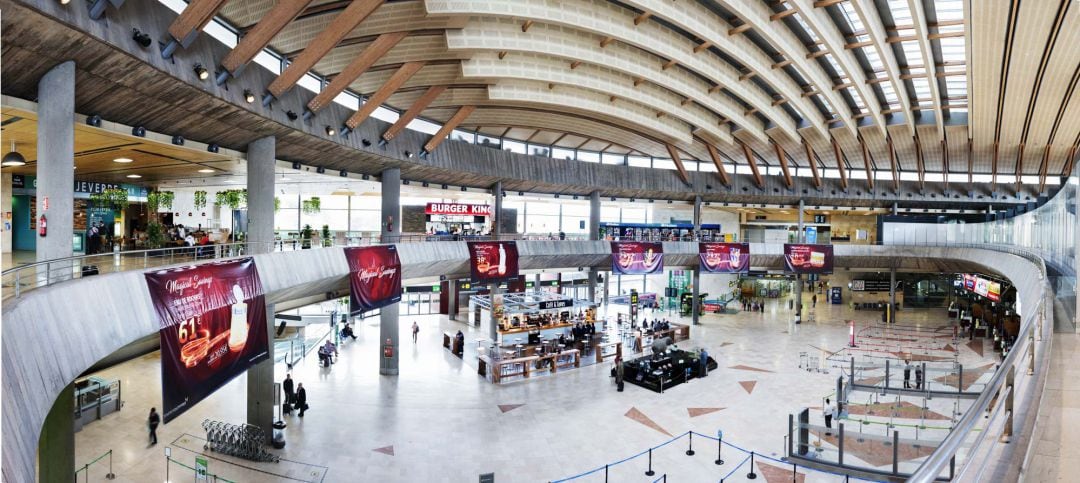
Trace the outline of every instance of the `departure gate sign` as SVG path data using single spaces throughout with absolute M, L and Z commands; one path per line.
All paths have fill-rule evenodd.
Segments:
M 491 205 L 485 205 L 466 204 L 446 203 L 427 203 L 425 210 L 426 215 L 446 215 L 469 216 L 491 216 Z

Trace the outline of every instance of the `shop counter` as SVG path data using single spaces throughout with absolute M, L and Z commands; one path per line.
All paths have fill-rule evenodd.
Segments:
M 522 339 L 521 343 L 527 343 L 529 334 L 539 332 L 541 339 L 556 339 L 564 333 L 568 334 L 577 322 L 570 322 L 543 326 L 521 327 L 503 330 L 501 328 L 498 333 L 502 343 L 507 344 L 514 341 L 518 338 Z M 597 333 L 603 332 L 606 324 L 602 321 L 596 321 L 595 324 Z
M 659 331 L 649 334 L 645 334 L 638 330 L 634 340 L 634 352 L 643 352 L 644 348 L 643 340 L 647 338 L 651 341 L 657 337 L 671 337 L 673 343 L 690 339 L 690 326 L 682 324 L 670 323 L 671 328 L 663 331 Z
M 504 359 L 493 359 L 487 351 L 479 356 L 478 374 L 485 377 L 490 373 L 492 382 L 498 384 L 505 378 L 521 376 L 528 379 L 534 372 L 550 371 L 554 374 L 561 370 L 572 367 L 577 368 L 581 365 L 580 352 L 574 349 L 543 355 L 530 355 L 521 357 Z

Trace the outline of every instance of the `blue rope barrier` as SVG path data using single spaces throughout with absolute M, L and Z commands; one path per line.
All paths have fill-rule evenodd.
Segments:
M 652 481 L 652 483 L 657 483 L 661 481 L 661 480 L 666 481 L 666 474 L 663 475 L 655 480 Z
M 631 456 L 607 465 L 599 467 L 589 471 L 580 474 L 557 480 L 550 481 L 550 483 L 561 483 L 577 479 L 617 465 L 639 457 L 648 453 L 653 450 L 658 449 L 671 443 L 687 435 L 692 432 L 687 430 L 687 432 L 680 434 L 657 446 L 650 448 Z
M 751 458 L 748 455 L 745 459 L 736 466 L 720 480 L 721 482 L 725 480 L 731 476 L 733 474 Z

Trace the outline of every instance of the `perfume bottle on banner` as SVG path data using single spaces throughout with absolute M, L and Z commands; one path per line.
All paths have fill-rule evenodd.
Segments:
M 231 314 L 230 333 L 228 342 L 229 350 L 235 352 L 243 350 L 248 337 L 248 307 L 244 300 L 244 295 L 242 290 L 238 284 L 234 284 L 232 290 L 234 296 L 237 303 L 233 304 L 231 308 Z
M 500 242 L 498 254 L 499 256 L 499 261 L 497 269 L 500 276 L 505 275 L 507 267 L 506 266 L 506 252 L 504 246 Z

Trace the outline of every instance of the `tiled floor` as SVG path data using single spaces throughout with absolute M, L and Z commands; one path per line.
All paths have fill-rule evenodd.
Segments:
M 318 367 L 311 358 L 293 369 L 293 378 L 306 386 L 311 410 L 302 418 L 286 415 L 288 446 L 279 452 L 284 463 L 251 463 L 212 454 L 208 471 L 233 481 L 434 482 L 474 482 L 481 473 L 495 472 L 496 481 L 552 481 L 601 468 L 579 481 L 604 481 L 604 465 L 627 458 L 690 430 L 713 437 L 722 429 L 725 441 L 756 452 L 754 470 L 768 482 L 791 481 L 791 465 L 761 459 L 782 457 L 789 414 L 803 407 L 821 408 L 824 397 L 832 392 L 841 369 L 834 366 L 828 374 L 800 369 L 799 352 L 835 351 L 847 345 L 849 319 L 861 327 L 877 322 L 877 312 L 853 311 L 846 306 L 818 305 L 815 322 L 795 326 L 786 302 L 770 304 L 766 312 L 705 316 L 683 348 L 707 347 L 721 368 L 704 379 L 694 380 L 661 394 L 630 385 L 619 394 L 608 376 L 610 362 L 546 377 L 496 386 L 477 376 L 473 363 L 466 363 L 441 347 L 442 331 L 463 329 L 470 343 L 485 332 L 438 316 L 403 316 L 400 377 L 378 376 L 378 319 L 359 323 L 358 341 L 343 343 L 339 362 L 329 369 Z M 112 448 L 117 482 L 166 481 L 166 446 L 177 461 L 169 465 L 169 481 L 194 481 L 192 467 L 204 418 L 239 423 L 245 421 L 245 377 L 238 378 L 159 431 L 160 445 L 148 447 L 144 422 L 149 406 L 160 405 L 160 369 L 157 353 L 106 370 L 101 376 L 122 379 L 125 408 L 86 427 L 76 435 L 78 466 Z M 749 456 L 725 445 L 723 466 L 716 466 L 716 441 L 694 436 L 695 457 L 684 454 L 690 441 L 684 436 L 651 454 L 656 476 L 646 477 L 647 455 L 608 468 L 609 481 L 652 482 L 664 474 L 672 481 L 747 481 Z M 943 309 L 902 312 L 900 323 L 934 328 L 946 323 Z M 799 481 L 842 481 L 841 477 L 799 469 Z M 961 344 L 959 358 L 973 366 L 986 359 Z M 952 402 L 938 399 L 929 403 L 932 412 L 951 414 Z M 888 434 L 886 426 L 848 422 L 862 431 Z M 413 346 L 407 332 L 414 319 L 421 324 L 420 341 Z M 103 481 L 104 469 L 97 465 L 90 470 L 90 481 Z M 820 410 L 811 409 L 812 423 L 822 425 Z M 284 379 L 285 368 L 279 364 L 277 378 Z
M 1080 444 L 1080 399 L 1080 370 L 1077 366 L 1076 354 L 1080 349 L 1080 334 L 1054 334 L 1049 374 L 1046 384 L 1034 442 L 1036 446 L 1026 476 L 1029 481 L 1052 482 L 1075 481 L 1080 471 L 1080 460 L 1076 449 Z

